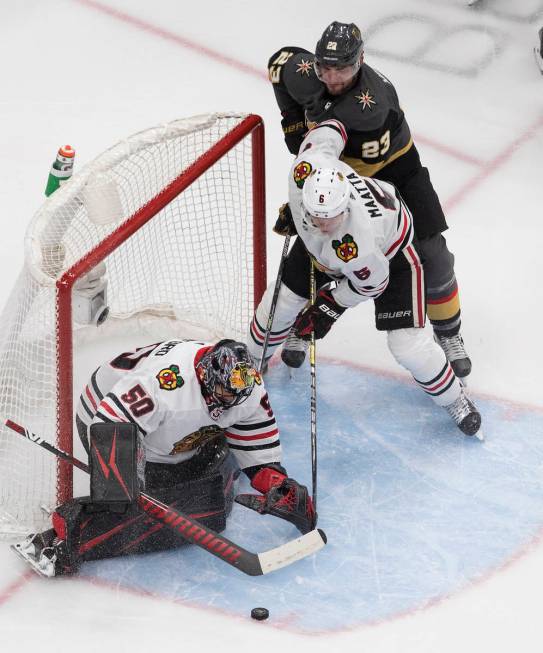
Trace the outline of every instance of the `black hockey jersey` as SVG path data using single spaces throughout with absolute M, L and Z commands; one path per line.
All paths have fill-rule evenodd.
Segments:
M 291 153 L 297 154 L 306 131 L 317 123 L 333 118 L 342 122 L 346 127 L 348 138 L 342 159 L 360 175 L 370 177 L 379 172 L 383 167 L 405 154 L 414 144 L 394 87 L 386 77 L 366 64 L 362 64 L 354 86 L 348 91 L 339 96 L 329 95 L 324 84 L 317 77 L 314 70 L 314 55 L 308 51 L 297 47 L 285 47 L 275 53 L 269 61 L 269 75 L 282 116 L 282 125 L 286 143 Z

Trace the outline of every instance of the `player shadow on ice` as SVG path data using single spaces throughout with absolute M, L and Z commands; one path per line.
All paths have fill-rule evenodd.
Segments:
M 85 577 L 245 617 L 256 604 L 270 609 L 269 624 L 309 634 L 340 630 L 391 618 L 433 602 L 479 580 L 506 563 L 540 535 L 543 521 L 543 484 L 540 471 L 543 466 L 543 413 L 495 401 L 479 399 L 487 440 L 483 442 L 461 435 L 449 418 L 409 383 L 343 363 L 320 362 L 318 388 L 318 523 L 328 534 L 328 546 L 317 554 L 269 576 L 250 579 L 193 547 L 186 546 L 176 551 L 86 563 L 80 573 Z M 271 366 L 266 383 L 273 398 L 289 468 L 304 484 L 311 485 L 308 369 L 304 366 L 291 380 L 284 365 Z M 293 526 L 269 516 L 260 516 L 236 504 L 224 535 L 258 551 L 276 546 L 293 534 Z M 247 490 L 244 479 L 237 490 Z

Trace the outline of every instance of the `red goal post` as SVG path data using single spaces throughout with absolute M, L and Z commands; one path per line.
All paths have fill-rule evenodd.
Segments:
M 160 333 L 200 336 L 200 329 L 214 338 L 229 336 L 244 340 L 249 319 L 266 286 L 264 125 L 257 115 L 212 114 L 183 119 L 139 133 L 115 145 L 76 174 L 47 200 L 30 224 L 25 241 L 25 266 L 0 319 L 0 417 L 14 419 L 69 453 L 74 449 L 74 399 L 83 388 L 73 385 L 80 340 L 96 342 L 118 325 L 122 334 L 138 332 L 143 322 L 156 321 Z M 72 469 L 66 462 L 44 461 L 44 453 L 2 427 L 0 431 L 0 532 L 9 533 L 35 528 L 41 521 L 40 505 L 52 506 L 73 496 Z M 109 315 L 103 326 L 79 323 L 80 314 L 75 311 L 76 297 L 85 296 L 86 276 L 104 263 Z

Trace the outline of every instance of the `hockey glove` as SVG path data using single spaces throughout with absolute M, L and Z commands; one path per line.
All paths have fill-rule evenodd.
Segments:
M 292 214 L 288 202 L 279 207 L 279 214 L 276 222 L 273 228 L 274 232 L 280 235 L 285 236 L 289 235 L 292 236 L 297 234 L 296 228 L 294 223 Z
M 253 477 L 250 485 L 264 495 L 243 494 L 236 496 L 235 501 L 262 514 L 270 514 L 283 519 L 295 525 L 302 534 L 307 533 L 315 528 L 317 520 L 317 515 L 314 510 L 312 500 L 308 493 L 307 488 L 299 484 L 293 479 L 287 477 L 284 469 L 279 465 L 272 464 L 259 470 Z
M 295 332 L 298 337 L 304 340 L 309 340 L 311 336 L 311 332 L 314 331 L 316 339 L 321 339 L 328 333 L 332 326 L 343 313 L 346 309 L 335 302 L 329 290 L 320 290 L 317 294 L 315 303 L 307 308 L 299 314 L 295 322 L 294 327 Z

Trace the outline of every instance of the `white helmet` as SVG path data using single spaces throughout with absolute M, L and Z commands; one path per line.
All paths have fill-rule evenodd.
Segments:
M 317 168 L 310 173 L 303 186 L 302 200 L 304 208 L 310 215 L 320 218 L 332 218 L 336 217 L 346 210 L 349 202 L 350 194 L 350 185 L 345 176 L 342 172 L 334 168 Z

